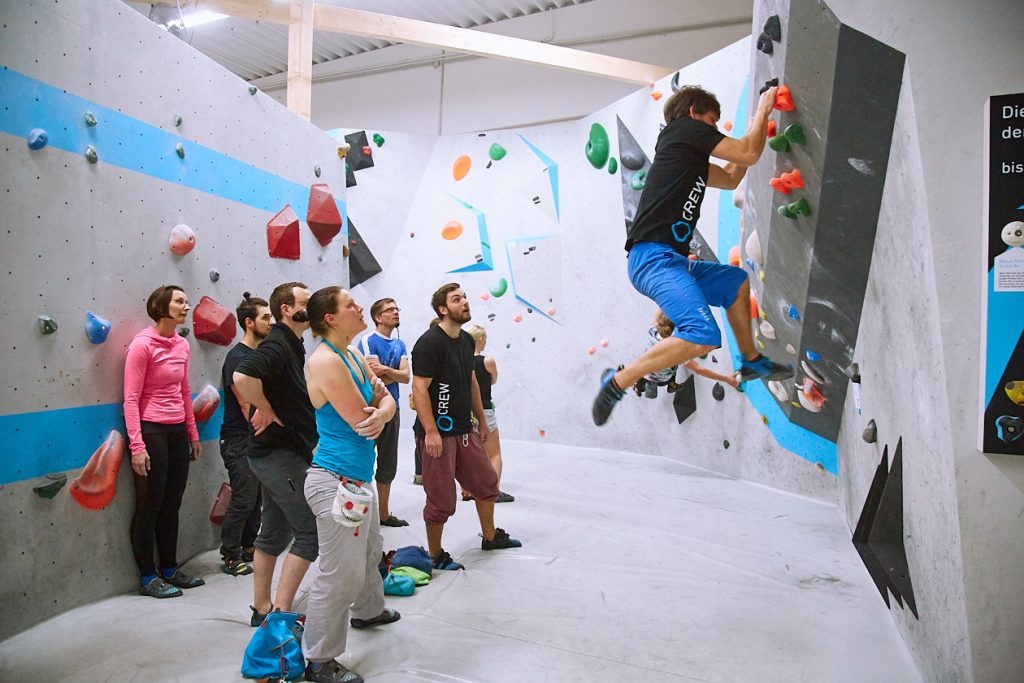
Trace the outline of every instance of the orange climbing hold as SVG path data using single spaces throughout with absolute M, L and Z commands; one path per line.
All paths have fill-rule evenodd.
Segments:
M 663 95 L 663 93 L 659 91 L 653 91 L 650 95 L 653 100 L 657 101 L 661 99 Z
M 759 317 L 759 306 L 757 298 L 752 291 L 749 296 L 750 298 L 750 315 L 751 319 L 755 319 Z
M 773 120 L 768 120 L 767 125 L 767 137 L 771 138 L 777 136 L 777 123 Z
M 470 157 L 466 155 L 462 155 L 456 159 L 453 165 L 452 172 L 453 178 L 457 181 L 462 180 L 469 172 L 471 165 L 471 161 Z
M 226 346 L 230 345 L 236 335 L 237 321 L 233 313 L 208 296 L 203 296 L 193 312 L 193 330 L 197 339 L 219 345 Z
M 453 220 L 445 224 L 441 232 L 442 237 L 446 240 L 454 240 L 461 236 L 463 229 L 462 225 L 459 221 Z
M 740 253 L 740 249 L 739 244 L 730 248 L 728 255 L 728 261 L 729 265 L 735 266 L 739 266 L 741 262 Z
M 774 177 L 769 180 L 769 185 L 775 190 L 783 194 L 789 194 L 791 190 L 784 182 L 781 177 Z
M 199 393 L 193 401 L 193 412 L 197 422 L 204 422 L 210 419 L 216 411 L 219 406 L 220 400 L 220 395 L 216 388 L 208 383 Z
M 732 131 L 733 127 L 733 123 L 730 121 L 726 121 L 723 125 L 723 129 L 727 132 L 728 132 Z
M 794 189 L 801 189 L 804 185 L 802 175 L 798 169 L 780 174 L 778 177 L 769 180 L 769 185 L 777 191 L 783 194 L 788 194 Z
M 85 508 L 95 510 L 104 508 L 111 502 L 115 494 L 117 478 L 124 453 L 124 441 L 121 433 L 115 430 L 110 432 L 104 443 L 93 453 L 80 476 L 71 481 L 69 491 L 73 498 Z
M 342 218 L 328 184 L 312 184 L 310 191 L 306 221 L 318 242 L 322 246 L 327 246 L 340 231 L 342 226 Z
M 774 109 L 781 111 L 793 111 L 795 107 L 791 91 L 787 85 L 780 85 L 777 90 L 774 105 Z

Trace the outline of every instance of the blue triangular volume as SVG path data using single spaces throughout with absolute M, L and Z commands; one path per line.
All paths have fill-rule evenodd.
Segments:
M 494 270 L 493 260 L 486 221 L 484 214 L 473 206 L 449 193 L 452 198 L 474 214 L 477 220 L 477 224 L 481 248 L 481 252 L 480 256 L 481 260 L 472 264 L 449 271 L 449 273 L 476 272 Z
M 521 133 L 519 136 L 523 141 L 541 160 L 545 165 L 548 172 L 556 214 L 556 217 L 560 223 L 560 207 L 559 194 L 558 171 L 558 165 L 549 157 L 534 145 L 527 140 Z

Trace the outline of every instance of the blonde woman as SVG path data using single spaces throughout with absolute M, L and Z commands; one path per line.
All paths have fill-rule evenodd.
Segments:
M 498 477 L 499 493 L 495 499 L 495 503 L 514 502 L 514 496 L 500 490 L 500 483 L 502 472 L 502 458 L 495 407 L 491 394 L 491 387 L 498 382 L 498 373 L 494 357 L 486 357 L 482 354 L 486 346 L 487 338 L 485 329 L 479 325 L 473 325 L 467 330 L 472 337 L 475 343 L 474 370 L 479 386 L 484 409 L 484 413 L 490 433 L 489 437 L 484 443 L 485 451 Z M 467 500 L 472 497 L 463 492 L 463 498 Z

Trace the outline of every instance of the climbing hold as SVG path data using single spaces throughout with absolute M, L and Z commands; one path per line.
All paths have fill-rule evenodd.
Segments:
M 616 158 L 612 157 L 609 160 L 607 168 L 609 174 L 614 175 L 618 170 L 618 162 Z
M 375 133 L 372 135 L 372 139 L 375 145 L 379 148 L 383 146 L 385 142 L 385 138 L 379 133 Z
M 124 442 L 121 433 L 115 430 L 110 432 L 103 444 L 93 453 L 79 477 L 71 481 L 69 491 L 72 496 L 79 504 L 88 509 L 100 509 L 106 507 L 112 500 L 116 491 L 117 477 L 124 454 Z
M 765 350 L 766 348 L 765 344 L 758 338 L 756 341 L 757 345 L 760 349 Z
M 50 315 L 42 315 L 37 318 L 37 323 L 40 333 L 44 335 L 49 335 L 55 333 L 59 327 L 56 322 Z
M 763 28 L 763 32 L 773 41 L 778 42 L 782 40 L 781 25 L 780 19 L 778 15 L 771 15 L 766 21 Z
M 751 319 L 755 319 L 759 317 L 759 307 L 758 300 L 756 296 L 752 291 L 749 295 L 750 303 L 750 315 Z
M 716 382 L 712 389 L 712 395 L 715 400 L 720 401 L 724 399 L 725 394 L 724 389 L 720 383 Z
M 184 159 L 186 154 L 184 146 L 180 143 L 175 144 L 175 151 L 177 155 L 180 159 Z
M 806 136 L 800 123 L 793 123 L 786 128 L 783 134 L 788 141 L 795 144 L 806 144 Z
M 173 227 L 168 238 L 168 243 L 171 251 L 175 254 L 181 256 L 186 255 L 192 251 L 196 244 L 196 236 L 194 231 L 190 226 L 183 224 L 178 224 Z
M 802 197 L 798 200 L 787 205 L 780 206 L 778 212 L 782 215 L 788 218 L 795 219 L 800 215 L 807 216 L 811 215 L 811 208 L 807 199 Z
M 183 338 L 187 338 L 191 332 L 189 328 L 185 327 L 180 327 L 178 330 L 178 334 Z
M 372 148 L 368 145 L 364 145 L 360 148 L 364 156 L 368 157 L 372 156 Z
M 96 126 L 98 123 L 98 121 L 94 114 L 90 111 L 86 111 L 84 115 L 84 120 L 87 126 L 92 127 Z
M 545 430 L 541 429 L 539 431 L 539 435 L 542 437 L 544 437 L 546 433 Z
M 480 294 L 480 299 L 484 301 L 486 301 L 490 299 L 490 294 L 486 291 L 485 291 Z
M 997 435 L 999 439 L 1006 443 L 1010 443 L 1017 440 L 1024 432 L 1024 418 L 1007 415 L 1003 415 L 996 419 Z
M 644 189 L 646 182 L 647 171 L 642 169 L 635 172 L 632 176 L 630 182 L 633 190 L 639 191 Z
M 48 134 L 44 129 L 38 128 L 34 128 L 29 133 L 27 137 L 27 143 L 29 148 L 33 150 L 39 150 L 46 146 L 48 142 Z
M 817 362 L 821 360 L 821 356 L 816 352 L 812 350 L 808 349 L 805 353 L 808 360 L 812 362 Z
M 659 100 L 663 97 L 663 93 L 659 91 L 652 91 L 650 94 L 651 98 L 655 101 Z
M 769 119 L 767 123 L 766 135 L 769 138 L 775 137 L 777 134 L 777 123 L 773 120 Z
M 728 256 L 728 261 L 729 265 L 735 266 L 739 266 L 741 262 L 740 249 L 739 245 L 734 245 L 729 249 Z
M 1004 385 L 1004 390 L 1010 400 L 1020 406 L 1024 406 L 1024 380 L 1010 381 Z
M 791 171 L 782 173 L 779 177 L 771 180 L 777 180 L 781 185 L 782 189 L 771 183 L 774 188 L 787 194 L 794 189 L 801 189 L 804 185 L 802 175 L 798 169 L 794 169 Z
M 505 294 L 507 290 L 508 286 L 508 281 L 504 278 L 500 278 L 498 282 L 493 286 L 489 290 L 491 295 L 497 298 L 499 298 Z
M 452 220 L 445 224 L 441 231 L 441 236 L 446 240 L 454 240 L 461 236 L 463 229 L 462 224 L 456 220 Z
M 90 311 L 86 311 L 85 316 L 85 328 L 87 336 L 90 342 L 94 344 L 101 344 L 106 341 L 111 328 L 111 322 L 96 315 Z
M 810 378 L 805 378 L 803 384 L 802 390 L 797 392 L 797 397 L 802 407 L 810 412 L 816 413 L 821 411 L 826 399 L 818 390 Z
M 723 446 L 726 450 L 727 449 L 730 447 L 730 442 L 727 440 L 723 440 Z
M 197 339 L 223 346 L 228 346 L 234 339 L 236 332 L 237 321 L 233 313 L 208 296 L 203 296 L 193 312 L 193 318 L 194 332 Z
M 585 154 L 588 160 L 594 168 L 598 169 L 603 168 L 609 157 L 610 147 L 608 134 L 602 125 L 598 123 L 594 123 L 591 127 L 588 141 L 585 148 Z
M 271 257 L 295 260 L 300 259 L 299 221 L 289 203 L 268 222 L 267 227 L 268 252 Z
M 67 483 L 67 477 L 65 473 L 54 473 L 46 475 L 42 483 L 33 487 L 33 492 L 43 499 L 52 499 Z
M 596 352 L 596 347 L 592 345 L 587 348 L 587 354 L 590 355 L 594 355 Z
M 767 339 L 772 340 L 776 340 L 776 335 L 774 327 L 769 321 L 763 320 L 759 326 L 760 334 Z
M 94 164 L 98 162 L 98 154 L 95 148 L 92 145 L 86 146 L 85 157 L 89 163 Z
M 215 269 L 211 269 L 209 272 L 209 277 L 212 282 L 218 281 L 220 276 L 219 272 Z
M 872 418 L 862 432 L 862 439 L 867 443 L 875 443 L 877 440 L 877 427 L 875 422 Z
M 790 88 L 786 85 L 779 85 L 776 94 L 774 105 L 774 109 L 781 111 L 793 111 L 795 106 Z
M 470 157 L 466 155 L 462 155 L 457 158 L 453 164 L 452 171 L 453 178 L 457 181 L 462 180 L 469 172 L 471 165 L 471 161 Z
M 769 424 L 769 420 L 767 416 L 763 415 L 761 415 L 761 419 L 763 423 L 763 424 L 767 425 Z
M 409 236 L 411 237 L 409 238 L 413 238 L 415 237 L 415 233 L 414 232 L 410 232 Z
M 758 36 L 756 44 L 756 48 L 760 51 L 768 55 L 772 55 L 774 48 L 771 38 L 766 33 L 762 32 Z
M 306 221 L 317 242 L 323 247 L 328 245 L 340 232 L 342 225 L 342 218 L 334 198 L 327 184 L 313 184 L 310 189 Z
M 790 149 L 790 144 L 787 137 L 777 135 L 768 139 L 768 146 L 773 150 L 777 152 L 788 152 Z
M 551 307 L 547 309 L 546 314 L 549 316 L 554 316 L 557 310 L 553 307 Z
M 733 124 L 732 121 L 726 121 L 723 125 L 723 129 L 727 132 L 731 132 L 733 128 Z
M 759 94 L 762 94 L 771 88 L 779 86 L 779 78 L 774 78 L 765 82 L 764 86 L 760 87 Z
M 315 177 L 319 178 L 321 176 L 322 172 L 321 167 L 318 165 L 314 165 L 314 173 Z
M 797 309 L 793 304 L 788 305 L 787 316 L 795 320 L 800 321 L 801 317 Z
M 183 117 L 179 114 L 175 114 L 174 119 L 174 125 L 175 127 L 179 127 L 182 125 L 183 121 Z
M 748 237 L 745 243 L 745 250 L 748 257 L 755 263 L 759 265 L 763 265 L 763 254 L 761 245 L 758 234 L 755 229 Z
M 645 164 L 645 158 L 641 148 L 637 146 L 623 149 L 620 149 L 620 160 L 623 167 L 632 170 L 640 170 Z
M 501 160 L 505 157 L 507 152 L 505 148 L 499 144 L 495 142 L 490 145 L 488 152 L 490 159 L 497 161 Z
M 340 159 L 345 159 L 349 150 L 352 146 L 347 142 L 342 141 L 339 145 L 337 149 L 337 154 Z M 350 170 L 346 160 L 346 171 Z
M 824 384 L 824 380 L 813 367 L 809 365 L 807 361 L 801 361 L 801 367 L 806 375 L 817 384 Z
M 514 322 L 518 323 L 522 321 L 522 317 L 520 314 L 516 314 L 513 318 Z
M 257 87 L 251 84 L 248 88 L 249 94 L 254 96 L 258 91 Z
M 797 355 L 797 350 L 791 345 L 793 344 L 787 344 L 785 348 L 785 349 L 789 354 L 794 356 Z
M 788 194 L 792 191 L 784 182 L 780 177 L 774 177 L 769 179 L 768 183 L 771 188 L 778 192 L 782 194 Z
M 210 384 L 206 384 L 193 400 L 193 411 L 196 422 L 204 422 L 210 419 L 217 409 L 220 403 L 220 395 L 216 388 Z
M 775 380 L 770 380 L 768 383 L 768 389 L 777 400 L 784 403 L 789 401 L 789 394 L 787 388 L 781 381 Z
M 600 342 L 600 346 L 603 348 L 607 348 L 609 345 L 609 340 L 607 339 L 602 339 Z

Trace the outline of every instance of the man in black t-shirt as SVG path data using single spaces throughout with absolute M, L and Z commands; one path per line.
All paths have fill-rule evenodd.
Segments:
M 521 543 L 494 525 L 494 500 L 498 494 L 497 476 L 482 446 L 489 433 L 474 371 L 474 341 L 461 327 L 472 318 L 466 294 L 457 283 L 449 283 L 438 289 L 431 298 L 431 305 L 441 321 L 421 336 L 412 349 L 413 399 L 417 414 L 414 430 L 418 448 L 422 453 L 422 476 L 426 499 L 423 515 L 426 527 L 428 547 L 435 569 L 464 569 L 441 546 L 444 524 L 456 509 L 456 481 L 474 495 L 483 538 L 481 548 L 487 550 L 521 547 Z M 471 414 L 477 417 L 479 432 L 473 430 Z
M 247 291 L 236 310 L 237 320 L 244 333 L 242 340 L 229 351 L 222 366 L 222 378 L 224 393 L 224 414 L 220 435 L 220 452 L 229 475 L 231 499 L 221 525 L 222 546 L 220 550 L 223 560 L 225 573 L 240 576 L 251 574 L 252 570 L 248 563 L 252 561 L 253 546 L 260 526 L 260 485 L 249 467 L 248 458 L 250 438 L 249 405 L 234 386 L 233 374 L 238 365 L 268 334 L 272 320 L 268 303 L 263 298 L 251 297 Z
M 724 307 L 743 359 L 739 368 L 741 381 L 791 378 L 793 371 L 759 354 L 754 347 L 750 315 L 749 283 L 745 271 L 733 266 L 689 259 L 689 243 L 693 236 L 707 187 L 734 190 L 745 175 L 746 168 L 757 162 L 765 146 L 768 119 L 778 88 L 772 87 L 762 93 L 747 134 L 735 140 L 716 130 L 721 108 L 714 95 L 698 87 L 690 86 L 678 90 L 666 103 L 664 110 L 666 125 L 658 137 L 654 161 L 650 167 L 634 221 L 627 234 L 628 269 L 631 282 L 639 292 L 654 300 L 676 327 L 673 336 L 663 339 L 621 370 L 609 368 L 602 372 L 599 391 L 591 409 L 595 425 L 603 425 L 628 387 L 647 374 L 685 363 L 721 346 L 721 334 L 709 307 L 713 305 Z M 726 161 L 725 167 L 709 163 L 710 155 Z

